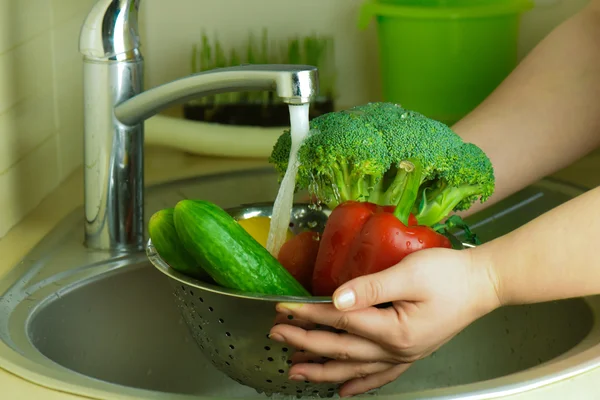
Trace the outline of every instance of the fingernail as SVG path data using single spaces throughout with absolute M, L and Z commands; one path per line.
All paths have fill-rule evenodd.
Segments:
M 306 378 L 302 375 L 292 375 L 288 378 L 291 380 L 300 381 L 306 381 Z
M 277 333 L 274 333 L 269 335 L 269 339 L 271 339 L 278 342 L 283 342 L 285 341 L 282 335 L 281 335 Z
M 345 289 L 334 298 L 334 304 L 336 308 L 341 310 L 349 308 L 353 306 L 356 301 L 356 297 L 354 291 L 350 289 Z

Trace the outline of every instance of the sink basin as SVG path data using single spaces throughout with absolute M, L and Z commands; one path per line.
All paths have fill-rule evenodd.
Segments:
M 17 374 L 60 390 L 107 399 L 116 394 L 130 398 L 265 398 L 252 389 L 238 384 L 214 368 L 197 347 L 183 321 L 167 278 L 148 262 L 143 252 L 127 255 L 90 251 L 82 246 L 82 210 L 77 210 L 58 226 L 0 282 L 0 365 Z M 600 366 L 600 298 L 596 296 L 533 305 L 502 308 L 477 321 L 431 356 L 414 364 L 402 377 L 381 389 L 376 395 L 414 399 L 457 398 L 468 395 L 489 398 L 528 390 L 579 374 Z M 158 209 L 169 207 L 181 198 L 204 198 L 227 208 L 249 203 L 274 201 L 278 186 L 272 169 L 266 168 L 178 181 L 149 188 L 146 195 L 146 219 Z M 510 231 L 552 208 L 581 193 L 582 189 L 551 180 L 543 180 L 469 219 L 473 229 L 485 242 Z

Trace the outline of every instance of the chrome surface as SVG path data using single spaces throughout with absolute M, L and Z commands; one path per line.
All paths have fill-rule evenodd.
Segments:
M 89 60 L 103 61 L 110 60 L 130 61 L 138 59 L 140 43 L 138 23 L 138 15 L 140 0 L 98 0 L 88 14 L 81 28 L 79 42 L 80 52 Z
M 191 75 L 154 88 L 146 91 L 118 105 L 115 109 L 115 117 L 122 123 L 126 125 L 135 125 L 173 104 L 189 100 L 196 97 L 222 92 L 226 92 L 238 90 L 272 90 L 288 104 L 296 105 L 308 103 L 316 94 L 317 71 L 315 67 L 299 65 L 285 65 L 246 65 L 216 69 Z
M 83 56 L 84 120 L 84 159 L 85 243 L 89 248 L 108 251 L 115 253 L 142 250 L 144 245 L 143 166 L 144 120 L 175 103 L 219 92 L 250 90 L 272 90 L 290 105 L 305 104 L 318 94 L 318 74 L 315 67 L 302 65 L 244 65 L 207 71 L 179 79 L 145 91 L 143 87 L 144 62 L 140 47 L 138 20 L 139 0 L 100 0 L 92 7 L 80 31 L 79 50 Z
M 0 281 L 0 357 L 4 369 L 50 388 L 101 399 L 127 398 L 131 399 L 266 398 L 247 386 L 236 383 L 215 367 L 196 344 L 179 310 L 168 278 L 151 264 L 143 251 L 123 254 L 112 254 L 84 247 L 80 237 L 82 210 L 75 210 Z M 377 397 L 412 399 L 488 399 L 522 392 L 570 378 L 600 366 L 600 298 L 594 297 L 499 309 L 477 321 L 431 356 L 416 363 L 401 377 L 378 392 Z M 174 204 L 182 198 L 207 199 L 226 209 L 250 203 L 272 202 L 278 190 L 277 178 L 270 168 L 237 173 L 222 174 L 174 182 L 147 189 L 145 204 L 149 214 Z M 579 188 L 545 180 L 522 191 L 469 219 L 476 232 L 485 242 L 515 229 L 544 212 L 581 193 Z M 295 201 L 302 202 L 304 194 L 297 194 Z

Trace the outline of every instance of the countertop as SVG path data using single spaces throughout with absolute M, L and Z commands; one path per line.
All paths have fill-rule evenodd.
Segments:
M 5 274 L 40 240 L 64 217 L 83 202 L 82 184 L 83 180 L 83 172 L 81 168 L 74 173 L 21 222 L 10 231 L 4 238 L 0 239 L 0 276 Z M 200 157 L 162 148 L 148 147 L 146 151 L 146 183 L 149 185 L 173 179 L 266 166 L 266 160 L 256 159 L 235 159 Z M 600 399 L 600 391 L 597 383 L 600 378 L 600 368 L 554 384 L 544 388 L 508 397 L 512 400 L 539 399 Z M 62 392 L 48 389 L 14 375 L 2 368 L 2 360 L 0 360 L 0 398 L 8 400 L 22 400 L 35 398 L 47 400 L 73 400 L 83 398 Z M 588 187 L 594 187 L 600 184 L 600 151 L 596 151 L 554 175 L 555 177 Z

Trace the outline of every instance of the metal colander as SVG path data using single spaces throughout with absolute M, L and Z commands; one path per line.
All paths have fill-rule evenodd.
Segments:
M 311 297 L 265 296 L 236 291 L 209 284 L 184 275 L 172 269 L 158 254 L 150 240 L 146 248 L 149 259 L 156 268 L 168 276 L 175 295 L 178 306 L 193 337 L 203 353 L 215 367 L 239 383 L 254 388 L 258 393 L 304 396 L 333 397 L 339 385 L 333 384 L 318 384 L 288 380 L 288 372 L 295 349 L 269 339 L 268 334 L 275 322 L 275 306 L 277 302 L 331 303 L 331 297 Z M 293 206 L 290 227 L 295 234 L 306 228 L 316 231 L 322 232 L 330 211 L 325 209 L 320 210 L 310 204 Z M 259 216 L 271 216 L 272 204 L 256 204 L 227 210 L 237 220 Z M 328 326 L 314 329 L 329 330 Z
M 149 240 L 147 247 L 147 254 L 153 265 L 170 278 L 178 306 L 193 337 L 203 353 L 215 367 L 239 383 L 254 388 L 258 393 L 319 397 L 334 397 L 340 384 L 318 384 L 287 380 L 288 372 L 295 349 L 269 339 L 268 334 L 275 322 L 275 306 L 277 302 L 331 303 L 331 297 L 299 297 L 256 295 L 229 289 L 203 282 L 179 273 L 171 268 L 158 254 Z M 321 209 L 309 204 L 295 204 L 292 210 L 290 228 L 296 234 L 306 229 L 322 232 L 330 213 L 329 209 Z M 273 204 L 255 204 L 226 210 L 237 220 L 260 216 L 271 216 Z M 465 243 L 450 235 L 454 248 L 464 248 Z M 319 326 L 313 329 L 336 331 L 330 327 Z M 325 360 L 310 360 L 317 363 Z

